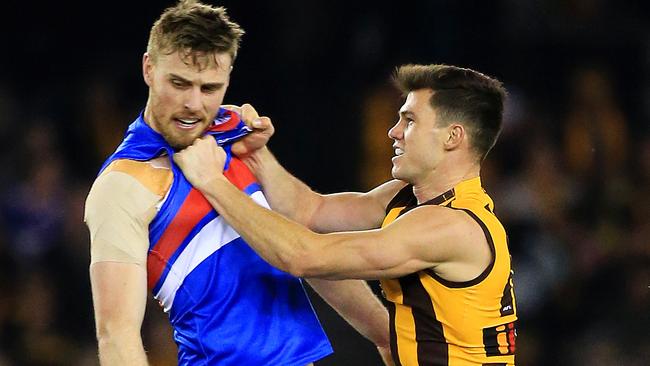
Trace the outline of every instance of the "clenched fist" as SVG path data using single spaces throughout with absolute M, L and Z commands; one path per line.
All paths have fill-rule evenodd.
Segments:
M 216 142 L 213 136 L 205 136 L 194 141 L 194 143 L 183 150 L 174 154 L 173 158 L 176 164 L 180 167 L 188 181 L 197 189 L 203 190 L 211 184 L 216 179 L 227 179 L 223 176 L 223 172 L 226 159 L 226 153 Z

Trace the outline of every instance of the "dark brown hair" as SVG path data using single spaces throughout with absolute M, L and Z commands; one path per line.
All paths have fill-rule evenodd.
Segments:
M 177 5 L 166 9 L 152 27 L 150 33 L 147 49 L 149 55 L 155 61 L 159 54 L 171 54 L 180 50 L 184 62 L 188 63 L 197 64 L 198 58 L 221 53 L 229 53 L 234 62 L 238 49 L 240 41 L 244 31 L 238 24 L 231 21 L 227 15 L 225 8 L 206 5 L 194 0 L 181 0 Z
M 434 91 L 430 100 L 431 105 L 437 113 L 438 123 L 447 124 L 454 122 L 459 122 L 465 126 L 470 137 L 470 143 L 482 161 L 494 145 L 501 130 L 503 109 L 506 92 L 501 82 L 476 71 L 469 69 L 439 64 L 425 65 L 410 65 L 398 66 L 394 76 L 394 80 L 398 88 L 405 94 L 409 92 L 421 89 L 430 89 Z

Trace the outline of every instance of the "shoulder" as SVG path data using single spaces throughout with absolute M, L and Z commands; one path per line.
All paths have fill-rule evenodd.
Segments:
M 387 225 L 385 229 L 391 231 L 396 235 L 402 237 L 427 253 L 425 256 L 434 255 L 436 263 L 462 260 L 469 255 L 471 257 L 478 247 L 485 247 L 486 239 L 480 225 L 463 211 L 436 205 L 423 205 L 413 209 L 398 218 L 392 223 Z
M 147 161 L 139 161 L 123 159 L 116 160 L 106 167 L 96 181 L 94 185 L 111 185 L 116 184 L 115 188 L 118 189 L 133 185 L 135 182 L 139 183 L 142 187 L 154 194 L 160 196 L 164 196 L 170 187 L 173 180 L 173 174 L 167 157 L 162 157 Z
M 109 212 L 120 215 L 138 218 L 151 216 L 151 211 L 164 196 L 169 189 L 173 180 L 173 175 L 170 169 L 157 160 L 142 162 L 130 160 L 116 160 L 109 165 L 94 182 L 86 199 L 85 214 L 86 221 L 91 220 L 96 217 L 104 217 Z
M 433 205 L 421 205 L 410 210 L 394 221 L 397 222 L 402 222 L 411 226 L 418 225 L 430 229 L 432 228 L 450 230 L 459 234 L 459 235 L 466 234 L 466 230 L 477 225 L 475 221 L 463 211 L 443 206 Z
M 400 180 L 395 179 L 382 184 L 365 194 L 380 202 L 383 208 L 384 208 L 388 211 L 394 203 L 401 200 L 410 193 L 412 196 L 411 186 Z

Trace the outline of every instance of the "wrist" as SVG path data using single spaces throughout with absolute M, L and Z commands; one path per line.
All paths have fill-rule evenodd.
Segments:
M 268 159 L 272 155 L 269 149 L 265 145 L 263 147 L 254 151 L 248 155 L 242 158 L 240 158 L 247 166 L 253 173 L 256 177 L 260 172 L 265 163 Z
M 205 194 L 213 192 L 217 190 L 221 189 L 223 183 L 231 184 L 226 177 L 222 174 L 218 174 L 207 178 L 202 180 L 197 184 L 192 185 L 200 191 Z

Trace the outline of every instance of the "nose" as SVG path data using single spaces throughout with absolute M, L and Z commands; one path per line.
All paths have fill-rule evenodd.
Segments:
M 400 120 L 398 120 L 393 127 L 389 129 L 388 133 L 388 137 L 394 140 L 398 140 L 402 139 L 403 135 L 403 128 L 402 124 Z
M 200 88 L 190 88 L 187 92 L 185 101 L 184 105 L 185 109 L 194 112 L 201 110 L 201 98 L 202 96 Z

